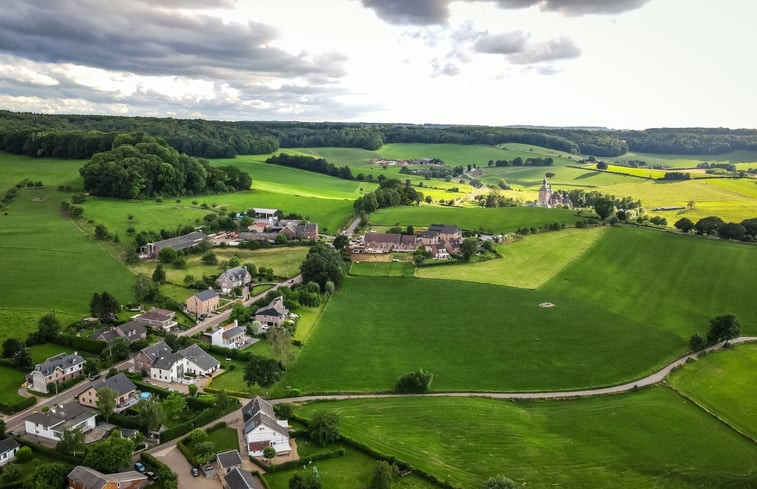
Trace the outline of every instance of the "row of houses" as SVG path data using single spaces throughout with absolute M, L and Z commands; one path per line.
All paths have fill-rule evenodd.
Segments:
M 422 245 L 437 259 L 447 259 L 453 254 L 459 254 L 462 240 L 462 230 L 457 226 L 451 226 L 440 224 L 433 224 L 425 231 L 410 235 L 394 233 L 380 233 L 372 232 L 366 233 L 361 244 L 350 248 L 353 253 L 366 253 L 375 254 L 395 252 L 414 252 Z

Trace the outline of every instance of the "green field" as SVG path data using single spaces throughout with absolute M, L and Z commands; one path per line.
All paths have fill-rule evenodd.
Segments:
M 239 450 L 239 442 L 236 428 L 224 427 L 214 430 L 208 431 L 208 441 L 213 442 L 216 448 L 216 452 L 221 452 L 231 450 Z
M 370 216 L 370 224 L 388 226 L 403 225 L 412 225 L 418 228 L 425 228 L 434 223 L 441 223 L 451 225 L 457 225 L 467 230 L 497 233 L 504 233 L 513 232 L 522 227 L 541 226 L 556 222 L 572 225 L 585 218 L 573 211 L 561 209 L 551 209 L 532 207 L 494 208 L 469 208 L 430 206 L 407 206 L 382 209 Z
M 672 168 L 693 168 L 702 162 L 717 163 L 750 163 L 757 162 L 757 151 L 743 150 L 738 150 L 727 153 L 715 155 L 691 155 L 669 154 L 656 154 L 632 152 L 616 157 L 602 159 L 609 161 L 620 161 L 641 160 L 646 161 L 648 166 L 657 165 Z
M 737 345 L 732 349 L 708 355 L 686 366 L 670 378 L 670 382 L 677 388 L 722 417 L 734 426 L 757 439 L 757 388 L 755 388 L 754 373 L 757 369 L 757 344 Z
M 4 366 L 0 366 L 0 401 L 11 403 L 22 399 L 20 395 L 18 395 L 18 391 L 26 380 L 26 376 L 23 371 Z
M 66 160 L 51 158 L 37 158 L 0 152 L 0 191 L 4 192 L 9 187 L 26 179 L 33 181 L 41 181 L 46 186 L 56 187 L 60 185 L 70 185 L 75 190 L 81 190 L 82 182 L 78 172 L 79 169 L 87 160 Z
M 374 276 L 397 277 L 412 277 L 414 273 L 414 267 L 411 263 L 403 262 L 390 262 L 368 261 L 359 262 L 357 261 L 352 263 L 349 273 L 356 276 Z
M 59 215 L 58 206 L 66 195 L 50 187 L 38 189 L 23 189 L 7 208 L 7 215 L 0 215 L 0 269 L 4 270 L 0 277 L 0 316 L 4 324 L 0 332 L 0 342 L 8 337 L 25 338 L 27 333 L 35 328 L 37 319 L 54 310 L 64 324 L 88 315 L 88 305 L 94 292 L 108 291 L 125 304 L 133 299 L 132 285 L 134 276 L 109 254 L 109 250 L 76 228 L 74 224 Z
M 47 359 L 60 353 L 73 353 L 72 349 L 52 343 L 44 343 L 46 344 L 35 345 L 28 348 L 28 351 L 32 359 L 35 364 L 42 363 Z
M 647 488 L 690 489 L 705 487 L 729 489 L 752 488 L 757 475 L 757 447 L 696 407 L 669 389 L 656 387 L 629 395 L 569 401 L 511 402 L 480 399 L 435 398 L 401 398 L 315 403 L 301 408 L 298 413 L 308 416 L 319 409 L 339 412 L 343 433 L 380 451 L 417 466 L 464 488 L 481 487 L 486 478 L 499 473 L 505 474 L 526 488 L 627 489 Z
M 607 228 L 603 227 L 581 229 L 570 228 L 557 232 L 548 232 L 526 236 L 515 242 L 497 245 L 496 249 L 502 258 L 468 264 L 458 264 L 421 267 L 416 270 L 415 276 L 422 278 L 456 280 L 484 283 L 523 288 L 538 288 L 571 262 L 577 259 L 591 247 L 603 234 Z

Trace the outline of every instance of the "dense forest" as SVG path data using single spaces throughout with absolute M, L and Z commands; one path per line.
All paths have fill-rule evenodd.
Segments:
M 265 154 L 277 151 L 279 147 L 352 147 L 375 150 L 387 143 L 443 143 L 496 145 L 514 143 L 538 145 L 566 153 L 602 156 L 619 156 L 629 151 L 671 154 L 720 154 L 739 149 L 757 150 L 757 129 L 694 128 L 661 128 L 632 131 L 502 127 L 387 124 L 280 122 L 231 122 L 164 118 L 85 115 L 49 115 L 0 111 L 0 150 L 32 156 L 89 159 L 94 153 L 110 150 L 114 139 L 121 133 L 145 134 L 160 137 L 180 152 L 192 156 L 211 158 L 232 157 L 238 154 Z
M 252 183 L 251 177 L 234 166 L 211 167 L 207 161 L 181 154 L 160 138 L 143 135 L 118 135 L 113 142 L 113 150 L 96 153 L 80 170 L 85 189 L 94 195 L 122 198 L 136 198 L 162 196 L 172 196 L 213 192 L 220 193 L 224 192 L 249 189 Z

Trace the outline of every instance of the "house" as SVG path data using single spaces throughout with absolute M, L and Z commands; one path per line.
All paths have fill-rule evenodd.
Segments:
M 120 338 L 125 339 L 128 343 L 132 343 L 140 339 L 144 339 L 147 335 L 146 327 L 143 323 L 133 320 L 118 326 L 110 328 L 103 328 L 96 331 L 90 335 L 90 338 L 108 343 L 110 343 Z
M 248 270 L 243 267 L 235 267 L 225 271 L 216 279 L 216 283 L 223 294 L 228 294 L 232 292 L 234 288 L 247 286 L 251 283 L 252 278 Z
M 268 326 L 279 326 L 289 317 L 289 310 L 283 305 L 283 296 L 275 297 L 268 305 L 257 310 L 255 314 L 254 320 Z
M 225 475 L 222 482 L 222 487 L 225 489 L 264 489 L 264 487 L 258 478 L 245 469 L 238 468 L 234 468 Z
M 434 232 L 438 234 L 439 240 L 443 241 L 454 240 L 458 240 L 462 239 L 462 230 L 457 226 L 452 226 L 440 224 L 432 224 L 427 231 Z
M 177 353 L 169 352 L 162 352 L 154 361 L 149 370 L 149 376 L 151 379 L 170 383 L 183 378 L 185 373 L 184 369 L 185 363 L 182 356 Z
M 220 327 L 212 331 L 203 333 L 201 340 L 207 343 L 217 346 L 234 349 L 242 348 L 248 344 L 249 338 L 246 333 L 246 329 L 242 327 L 235 321 L 235 322 L 224 327 Z
M 64 404 L 52 406 L 47 412 L 36 412 L 28 416 L 24 420 L 26 433 L 56 441 L 60 440 L 62 433 L 66 430 L 78 428 L 85 432 L 92 430 L 96 425 L 96 412 L 72 401 Z
M 170 247 L 177 251 L 194 247 L 201 243 L 204 240 L 208 239 L 208 236 L 201 232 L 196 231 L 184 235 L 152 243 L 148 243 L 141 247 L 142 254 L 151 258 L 157 257 L 162 249 L 166 247 Z
M 292 450 L 289 444 L 289 426 L 286 420 L 277 420 L 272 405 L 257 395 L 255 398 L 242 408 L 244 427 L 244 435 L 249 455 L 258 457 L 263 455 L 263 450 L 268 446 L 273 447 L 278 455 L 287 454 Z
M 437 244 L 440 242 L 439 237 L 439 233 L 432 231 L 427 230 L 421 233 L 418 238 L 418 241 L 425 246 L 429 247 L 428 246 Z
M 96 381 L 86 390 L 78 396 L 79 403 L 85 406 L 93 408 L 97 408 L 98 393 L 105 387 L 112 389 L 116 394 L 115 412 L 120 412 L 137 403 L 139 399 L 136 387 L 132 381 L 123 373 L 119 373 L 106 379 L 100 379 Z
M 135 371 L 149 373 L 152 366 L 159 357 L 172 352 L 171 348 L 163 341 L 161 341 L 140 350 L 133 358 Z
M 431 253 L 434 259 L 443 260 L 450 258 L 450 254 L 445 247 L 434 244 L 427 248 L 427 251 Z
M 27 385 L 29 389 L 43 393 L 48 393 L 47 385 L 50 383 L 61 383 L 83 374 L 83 367 L 86 361 L 75 352 L 74 354 L 61 353 L 47 359 L 43 363 L 36 366 L 34 371 L 27 375 Z
M 216 459 L 221 475 L 224 475 L 231 471 L 232 469 L 241 467 L 243 462 L 238 450 L 234 449 L 223 452 L 217 454 Z
M 219 307 L 219 295 L 217 292 L 210 290 L 204 290 L 192 296 L 186 300 L 186 305 L 188 313 L 201 314 L 207 314 L 215 310 Z
M 368 253 L 388 253 L 398 245 L 400 241 L 400 234 L 392 233 L 380 233 L 370 232 L 365 234 L 364 240 L 365 252 Z
M 139 315 L 134 315 L 131 319 L 151 328 L 160 329 L 167 331 L 178 324 L 174 319 L 176 314 L 174 311 L 158 308 L 154 308 L 147 312 Z
M 220 367 L 220 362 L 197 345 L 193 344 L 179 351 L 176 354 L 183 358 L 184 362 L 184 372 L 199 376 L 209 376 Z
M 90 336 L 90 338 L 98 341 L 102 341 L 108 343 L 112 342 L 121 337 L 115 329 L 116 328 L 106 327 L 97 330 L 93 332 Z
M 7 438 L 0 441 L 0 466 L 4 465 L 14 460 L 16 452 L 17 452 L 20 446 L 13 438 Z
M 94 469 L 84 466 L 75 466 L 67 476 L 67 487 L 70 489 L 141 489 L 150 483 L 146 475 L 135 471 L 131 471 L 109 474 L 104 474 Z
M 400 235 L 400 239 L 399 243 L 395 247 L 394 251 L 405 252 L 412 252 L 416 251 L 418 247 L 417 240 L 415 235 Z
M 278 232 L 239 232 L 239 238 L 243 241 L 267 241 L 273 243 L 278 235 Z
M 315 223 L 305 223 L 301 221 L 288 221 L 281 229 L 280 233 L 285 235 L 290 239 L 313 240 L 317 240 L 318 236 L 318 225 Z

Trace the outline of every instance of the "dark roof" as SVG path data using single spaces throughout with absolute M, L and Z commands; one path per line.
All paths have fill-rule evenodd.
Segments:
M 183 349 L 178 351 L 177 354 L 182 356 L 204 370 L 208 370 L 220 366 L 220 362 L 197 345 L 193 344 Z
M 289 312 L 283 304 L 283 297 L 280 296 L 273 299 L 268 305 L 256 310 L 255 315 L 279 316 L 286 316 Z
M 229 489 L 263 489 L 263 487 L 259 480 L 248 471 L 243 469 L 235 468 L 224 476 L 224 478 Z
M 243 232 L 239 234 L 240 239 L 245 240 L 255 240 L 259 241 L 268 240 L 273 240 L 277 237 L 278 233 L 271 233 L 261 232 L 263 233 L 255 232 Z
M 38 370 L 46 377 L 50 375 L 58 368 L 64 369 L 86 362 L 81 356 L 74 354 L 61 353 L 49 358 L 44 362 L 38 366 Z
M 162 248 L 170 246 L 172 249 L 179 250 L 194 246 L 198 244 L 203 240 L 208 238 L 208 236 L 201 232 L 196 231 L 183 235 L 153 243 L 156 248 Z
M 152 367 L 157 368 L 163 370 L 170 370 L 174 364 L 182 358 L 178 353 L 164 352 L 158 357 L 153 361 Z
M 195 294 L 198 299 L 202 301 L 206 301 L 218 296 L 220 295 L 216 292 L 211 290 L 204 290 Z
M 54 427 L 62 423 L 66 423 L 77 424 L 76 421 L 82 421 L 96 415 L 93 411 L 83 406 L 76 402 L 70 402 L 61 406 L 53 406 L 48 412 L 37 412 L 28 416 L 24 419 L 43 426 Z
M 237 449 L 234 449 L 219 453 L 216 455 L 218 463 L 221 468 L 227 468 L 242 465 L 243 462 L 239 453 Z
M 216 283 L 219 283 L 225 279 L 227 279 L 233 282 L 243 281 L 250 276 L 248 270 L 240 266 L 229 269 L 225 271 L 216 279 Z
M 163 341 L 160 341 L 156 343 L 145 348 L 140 351 L 150 359 L 153 363 L 157 358 L 164 354 L 172 352 L 171 348 Z
M 146 328 L 144 324 L 133 320 L 116 327 L 116 329 L 120 332 L 120 336 L 124 337 L 130 344 L 137 340 L 146 335 Z
M 106 379 L 101 379 L 93 383 L 92 387 L 93 387 L 98 391 L 103 388 L 107 387 L 113 390 L 120 396 L 137 389 L 135 385 L 124 373 L 119 373 Z
M 113 328 L 107 327 L 106 328 L 102 328 L 94 332 L 89 336 L 93 339 L 99 340 L 107 342 L 111 342 L 119 337 L 119 335 Z
M 117 483 L 120 487 L 120 483 L 127 483 L 146 480 L 147 476 L 135 471 L 131 471 L 109 474 L 104 474 L 94 469 L 84 466 L 75 466 L 67 476 L 70 481 L 76 481 L 82 487 L 86 489 L 100 489 L 110 482 Z
M 245 333 L 246 329 L 240 326 L 237 326 L 226 330 L 221 334 L 225 338 L 232 338 L 240 335 Z
M 136 319 L 142 319 L 152 321 L 166 321 L 170 320 L 175 316 L 175 312 L 169 310 L 156 308 L 149 311 L 140 315 L 136 316 Z
M 429 226 L 429 231 L 433 231 L 445 234 L 449 234 L 462 233 L 461 229 L 457 226 L 453 226 L 441 224 L 433 224 Z
M 275 413 L 272 405 L 260 396 L 257 396 L 242 408 L 243 416 L 243 421 L 247 421 L 260 411 L 270 417 L 275 417 Z
M 259 426 L 264 426 L 283 435 L 288 436 L 288 429 L 278 424 L 275 418 L 267 415 L 261 412 L 258 412 L 245 422 L 243 431 L 246 434 L 253 430 Z
M 366 233 L 364 240 L 367 244 L 369 242 L 388 243 L 399 243 L 401 238 L 401 234 L 391 233 Z
M 401 243 L 406 244 L 414 244 L 416 241 L 416 236 L 414 235 L 401 235 L 400 240 Z
M 12 450 L 20 446 L 16 440 L 12 438 L 7 438 L 0 441 L 0 453 L 4 453 Z

